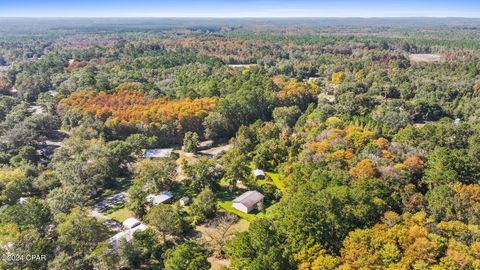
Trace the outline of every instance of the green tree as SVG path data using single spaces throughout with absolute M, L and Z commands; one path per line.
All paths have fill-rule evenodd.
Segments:
M 15 166 L 19 166 L 23 164 L 35 164 L 39 161 L 39 156 L 34 147 L 30 146 L 25 146 L 21 148 L 20 149 L 17 154 L 10 159 L 10 163 Z
M 52 240 L 41 235 L 40 233 L 33 229 L 22 230 L 16 225 L 12 223 L 4 223 L 0 222 L 0 251 L 4 254 L 15 254 L 16 258 L 21 258 L 18 260 L 0 260 L 0 269 L 35 269 L 44 270 L 51 269 L 47 267 L 48 262 L 53 258 L 55 247 Z M 33 254 L 45 255 L 48 260 L 30 260 L 24 259 Z
M 192 188 L 196 193 L 207 187 L 213 190 L 217 189 L 219 185 L 219 181 L 224 173 L 222 168 L 218 166 L 216 160 L 205 157 L 199 157 L 193 164 L 183 163 L 182 168 L 186 175 L 190 177 L 189 181 Z
M 252 151 L 258 143 L 258 141 L 257 134 L 252 126 L 247 127 L 245 126 L 241 126 L 237 132 L 236 135 L 231 141 L 234 147 L 239 149 L 241 152 L 246 154 Z
M 458 179 L 458 175 L 454 168 L 455 168 L 452 154 L 450 150 L 446 148 L 442 147 L 437 147 L 434 151 L 429 154 L 424 177 L 423 176 L 422 182 L 429 186 L 429 188 L 453 182 Z
M 128 191 L 128 208 L 135 212 L 135 214 L 141 217 L 143 217 L 145 213 L 145 206 L 147 193 L 144 188 L 145 183 L 143 181 L 139 180 L 134 180 L 133 184 L 131 186 Z
M 0 169 L 0 204 L 6 204 L 4 203 L 12 204 L 16 203 L 23 193 L 27 191 L 30 184 L 31 179 L 26 175 L 26 172 L 19 168 L 11 169 L 13 168 L 4 167 Z
M 186 132 L 184 136 L 183 143 L 183 148 L 182 146 L 183 151 L 192 153 L 196 153 L 198 149 L 199 139 L 199 137 L 197 133 L 195 132 Z
M 203 124 L 205 131 L 205 137 L 211 139 L 227 138 L 232 134 L 228 133 L 231 132 L 231 129 L 227 119 L 221 114 L 217 112 L 211 112 L 204 120 Z
M 293 127 L 295 124 L 298 118 L 300 117 L 301 113 L 300 109 L 296 106 L 292 106 L 288 107 L 278 107 L 273 110 L 273 118 L 275 122 L 283 126 L 289 127 Z
M 207 260 L 207 256 L 205 255 L 200 247 L 194 244 L 189 243 L 185 243 L 177 246 L 172 249 L 167 251 L 165 255 L 165 259 L 164 264 L 166 270 L 206 270 L 210 269 L 211 265 Z
M 193 201 L 191 208 L 192 215 L 194 216 L 194 223 L 197 224 L 203 222 L 205 219 L 213 217 L 216 212 L 217 208 L 216 204 L 215 195 L 210 188 L 207 187 L 203 189 Z
M 149 185 L 155 187 L 155 192 L 160 192 L 166 190 L 170 188 L 175 178 L 176 174 L 176 167 L 175 160 L 168 158 L 161 158 L 159 159 L 144 159 L 137 163 L 134 176 L 135 180 L 145 185 Z
M 27 201 L 20 205 L 14 205 L 6 208 L 0 212 L 1 223 L 10 223 L 18 225 L 21 229 L 25 230 L 30 229 L 34 229 L 41 233 L 46 233 L 48 225 L 53 224 L 53 218 L 49 208 L 45 202 L 36 198 L 29 198 Z
M 284 146 L 277 140 L 273 139 L 270 139 L 256 146 L 254 154 L 253 161 L 258 169 L 259 168 L 270 170 L 277 170 L 280 163 L 285 161 L 288 157 L 288 152 Z
M 235 189 L 237 181 L 248 182 L 250 173 L 250 169 L 248 160 L 244 154 L 237 148 L 232 148 L 221 158 L 224 162 L 225 173 L 224 178 L 228 181 L 230 190 Z
M 104 139 L 93 139 L 87 138 L 91 135 L 85 133 L 79 128 L 67 139 L 64 142 L 63 146 L 56 150 L 52 162 L 55 173 L 58 177 L 63 185 L 70 186 L 82 185 L 94 192 L 101 188 L 118 173 L 114 166 L 114 161 L 107 148 Z
M 148 223 L 156 228 L 161 234 L 165 243 L 165 241 L 167 236 L 174 236 L 174 237 L 182 235 L 184 231 L 184 221 L 178 212 L 170 205 L 161 204 L 152 208 L 146 216 L 145 219 Z
M 88 186 L 82 185 L 73 185 L 68 186 L 64 186 L 56 188 L 50 191 L 47 197 L 47 202 L 53 214 L 60 213 L 68 213 L 70 209 L 74 208 L 76 206 L 86 206 L 91 197 L 91 191 Z
M 74 257 L 77 260 L 84 261 L 87 257 L 97 246 L 100 242 L 106 240 L 109 235 L 108 228 L 101 222 L 92 217 L 89 217 L 85 212 L 85 210 L 77 207 L 72 210 L 59 224 L 56 230 L 58 234 L 58 243 L 62 249 L 70 256 Z
M 227 257 L 231 259 L 231 269 L 244 269 L 248 270 L 259 269 L 269 269 L 273 270 L 292 269 L 290 263 L 290 259 L 282 249 L 283 244 L 281 243 L 279 234 L 278 234 L 270 220 L 262 218 L 263 219 L 257 219 L 250 224 L 249 231 L 240 233 L 226 248 Z

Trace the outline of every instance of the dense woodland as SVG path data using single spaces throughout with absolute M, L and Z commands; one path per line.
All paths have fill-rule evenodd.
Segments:
M 99 19 L 95 20 L 1 20 L 0 25 L 0 249 L 2 254 L 46 254 L 47 260 L 0 260 L 0 269 L 99 269 L 247 269 L 254 270 L 309 269 L 480 269 L 480 21 L 471 19 L 400 19 L 184 20 Z M 123 207 L 150 227 L 136 235 L 113 250 L 106 240 L 114 234 L 102 221 L 89 214 L 91 207 L 106 197 L 125 190 L 129 196 Z M 266 205 L 248 217 L 232 215 L 223 203 L 247 188 L 262 191 Z M 146 207 L 147 194 L 167 191 L 193 199 L 186 209 L 177 203 Z M 210 157 L 199 155 L 197 144 L 204 140 L 214 140 L 215 144 L 232 146 L 222 155 Z M 153 159 L 142 158 L 143 149 L 175 147 L 172 157 Z M 442 58 L 438 61 L 410 61 L 411 54 L 435 54 Z M 202 228 L 214 228 L 206 242 L 194 237 L 195 232 Z M 251 173 L 254 167 L 269 173 L 265 181 L 257 181 Z M 240 221 L 249 225 L 240 231 L 228 230 Z M 178 181 L 179 169 L 187 177 Z M 222 266 L 214 265 L 219 260 L 228 262 Z

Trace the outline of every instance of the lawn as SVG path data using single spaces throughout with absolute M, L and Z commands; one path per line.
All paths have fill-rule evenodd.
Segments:
M 253 212 L 248 214 L 240 211 L 232 207 L 232 202 L 237 196 L 241 195 L 244 191 L 245 190 L 237 190 L 237 191 L 233 193 L 229 191 L 227 187 L 223 187 L 219 190 L 218 190 L 216 194 L 217 198 L 217 206 L 222 209 L 226 211 L 236 215 L 249 221 L 251 221 L 255 218 L 257 211 L 253 211 Z
M 129 208 L 124 207 L 124 208 L 119 209 L 107 215 L 110 218 L 120 223 L 121 223 L 125 220 L 130 217 L 134 217 L 135 216 L 133 212 L 128 209 Z
M 272 179 L 273 183 L 280 191 L 284 192 L 284 187 L 282 182 L 281 181 L 278 173 L 268 172 L 266 172 L 266 176 L 267 175 Z
M 252 214 L 249 213 L 249 214 L 242 212 L 232 207 L 232 201 L 230 200 L 218 200 L 217 203 L 218 206 L 226 211 L 241 217 L 242 218 L 246 220 L 251 221 L 255 218 L 256 215 Z

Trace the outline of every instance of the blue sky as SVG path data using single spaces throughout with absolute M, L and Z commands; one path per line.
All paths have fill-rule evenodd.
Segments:
M 480 17 L 480 0 L 459 0 L 455 1 L 435 0 L 406 0 L 402 1 L 388 0 L 345 0 L 341 1 L 335 0 L 298 0 L 294 1 L 278 0 L 232 0 L 228 1 L 212 0 L 96 0 L 0 0 L 0 17 Z

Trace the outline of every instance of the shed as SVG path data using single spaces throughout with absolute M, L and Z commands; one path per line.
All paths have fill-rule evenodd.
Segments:
M 18 204 L 22 205 L 27 202 L 29 198 L 27 197 L 20 197 L 17 202 Z
M 158 205 L 162 203 L 169 203 L 173 197 L 172 193 L 167 191 L 164 192 L 156 195 L 154 194 L 149 194 L 147 197 L 147 202 L 151 205 Z
M 144 150 L 143 157 L 148 158 L 163 158 L 170 157 L 173 151 L 173 148 L 162 148 L 160 149 L 148 149 Z
M 259 169 L 255 169 L 253 172 L 254 175 L 256 179 L 265 179 L 265 175 L 264 171 Z
M 264 195 L 257 191 L 247 191 L 235 199 L 233 200 L 232 204 L 233 208 L 234 208 L 245 213 L 249 213 L 251 211 L 256 208 L 259 203 L 263 202 L 264 196 Z
M 206 150 L 212 148 L 214 144 L 214 141 L 212 140 L 206 140 L 208 141 L 203 141 L 198 144 L 198 150 Z
M 135 218 L 129 217 L 131 218 L 127 218 L 125 221 L 124 220 L 122 224 L 125 228 L 130 229 L 131 229 L 141 224 L 141 222 Z
M 184 206 L 188 205 L 190 200 L 189 198 L 185 196 L 186 197 L 182 197 L 179 201 L 180 205 Z

